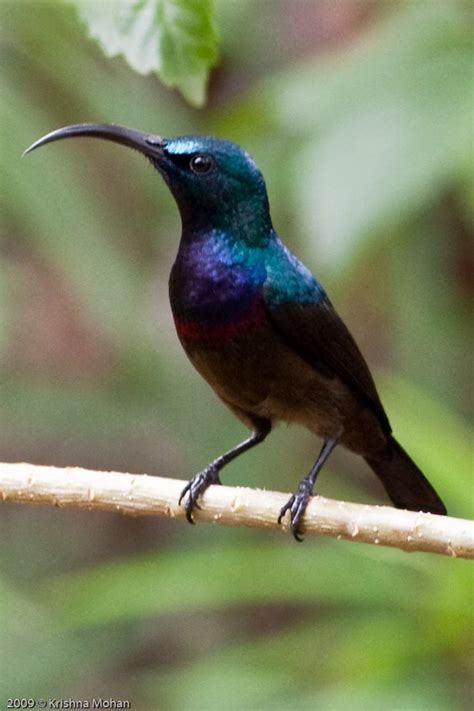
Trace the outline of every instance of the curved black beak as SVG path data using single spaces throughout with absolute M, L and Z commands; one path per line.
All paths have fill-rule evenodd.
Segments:
M 132 148 L 140 152 L 150 158 L 157 158 L 162 157 L 162 148 L 165 143 L 164 139 L 159 136 L 143 133 L 139 131 L 112 124 L 101 124 L 85 123 L 73 125 L 58 129 L 49 133 L 36 141 L 22 154 L 25 155 L 38 148 L 48 143 L 65 138 L 83 136 L 95 137 L 112 141 Z

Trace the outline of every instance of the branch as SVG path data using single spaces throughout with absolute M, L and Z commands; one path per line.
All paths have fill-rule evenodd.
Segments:
M 119 512 L 128 515 L 154 515 L 172 518 L 184 518 L 183 508 L 178 505 L 178 499 L 185 482 L 153 476 L 94 471 L 78 468 L 59 468 L 20 463 L 0 463 L 0 495 L 3 500 L 15 503 L 66 506 Z M 391 507 L 354 504 L 315 496 L 309 503 L 304 519 L 303 533 L 307 535 L 320 535 L 398 548 L 407 551 L 423 551 L 464 558 L 474 558 L 474 522 L 466 520 L 396 509 Z M 280 529 L 288 533 L 286 516 L 282 526 L 277 525 L 278 512 L 288 499 L 288 494 L 245 488 L 233 488 L 225 486 L 211 486 L 202 497 L 202 509 L 195 512 L 195 522 L 212 522 L 228 525 Z

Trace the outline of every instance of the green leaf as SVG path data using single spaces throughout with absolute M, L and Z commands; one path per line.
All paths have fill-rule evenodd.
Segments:
M 97 2 L 93 0 L 73 0 L 82 19 L 86 23 L 90 36 L 97 40 L 107 57 L 123 55 L 130 66 L 140 74 L 156 73 L 166 86 L 178 88 L 190 103 L 200 106 L 204 103 L 209 68 L 216 63 L 218 38 L 213 18 L 212 0 L 117 0 L 113 3 Z
M 276 545 L 264 544 L 252 545 L 241 541 L 238 546 L 204 546 L 176 555 L 175 551 L 138 557 L 48 579 L 37 585 L 38 596 L 44 605 L 54 611 L 56 621 L 62 628 L 81 628 L 156 615 L 182 612 L 188 610 L 224 609 L 234 605 L 251 604 L 313 603 L 371 605 L 373 610 L 390 606 L 394 609 L 435 611 L 453 619 L 462 614 L 469 596 L 465 561 L 447 559 L 439 560 L 416 556 L 349 543 L 314 544 L 311 550 L 317 565 L 308 568 L 308 546 L 296 548 L 289 540 Z M 429 585 L 431 592 L 428 600 L 422 596 Z
M 356 619 L 339 611 L 337 615 L 317 616 L 287 630 L 239 643 L 238 636 L 235 644 L 210 655 L 201 655 L 184 668 L 144 673 L 141 678 L 141 684 L 147 684 L 155 697 L 160 693 L 167 698 L 167 708 L 216 710 L 222 708 L 222 698 L 229 699 L 226 711 L 239 711 L 243 708 L 253 711 L 267 709 L 274 711 L 328 709 L 341 711 L 347 707 L 347 699 L 351 698 L 351 710 L 381 709 L 393 711 L 403 709 L 446 709 L 446 703 L 436 703 L 436 694 L 431 698 L 432 686 L 437 680 L 427 675 L 426 683 L 410 688 L 409 683 L 402 690 L 394 685 L 404 669 L 407 680 L 412 668 L 424 663 L 433 647 L 446 644 L 444 638 L 435 627 L 423 629 L 423 622 L 399 611 L 376 613 L 366 609 Z M 373 699 L 375 694 L 380 703 L 372 704 L 367 699 Z M 421 701 L 427 697 L 432 701 L 431 707 Z M 345 707 L 340 689 L 341 685 L 345 691 Z M 319 650 L 324 649 L 324 654 L 315 653 L 315 643 Z M 358 702 L 353 699 L 354 691 L 358 692 Z

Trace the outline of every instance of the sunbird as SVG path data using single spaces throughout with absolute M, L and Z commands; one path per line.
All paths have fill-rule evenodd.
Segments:
M 182 231 L 177 255 L 169 279 L 169 295 L 177 335 L 191 363 L 230 410 L 252 431 L 251 436 L 220 456 L 189 480 L 179 499 L 191 524 L 202 493 L 212 484 L 221 484 L 220 471 L 230 462 L 265 440 L 278 421 L 301 424 L 323 440 L 323 447 L 310 470 L 279 513 L 278 522 L 289 512 L 291 533 L 301 541 L 302 520 L 319 472 L 338 443 L 363 457 L 381 481 L 395 507 L 446 515 L 444 504 L 428 480 L 392 435 L 392 430 L 368 366 L 350 332 L 334 308 L 321 284 L 304 264 L 287 248 L 273 228 L 264 178 L 250 155 L 235 143 L 214 137 L 194 135 L 166 138 L 115 125 L 84 123 L 61 128 L 45 135 L 30 146 L 25 153 L 58 139 L 86 136 L 109 140 L 133 148 L 148 158 L 169 187 L 181 215 Z

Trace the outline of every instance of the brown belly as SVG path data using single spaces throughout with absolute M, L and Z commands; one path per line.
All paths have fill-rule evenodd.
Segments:
M 361 454 L 377 451 L 385 446 L 385 439 L 375 415 L 359 403 L 347 386 L 337 378 L 329 378 L 320 373 L 283 342 L 269 326 L 264 324 L 246 334 L 242 334 L 218 345 L 182 339 L 183 346 L 194 366 L 224 402 L 233 409 L 275 421 L 295 422 L 302 425 L 321 437 L 336 436 L 343 430 L 341 442 L 351 449 Z

